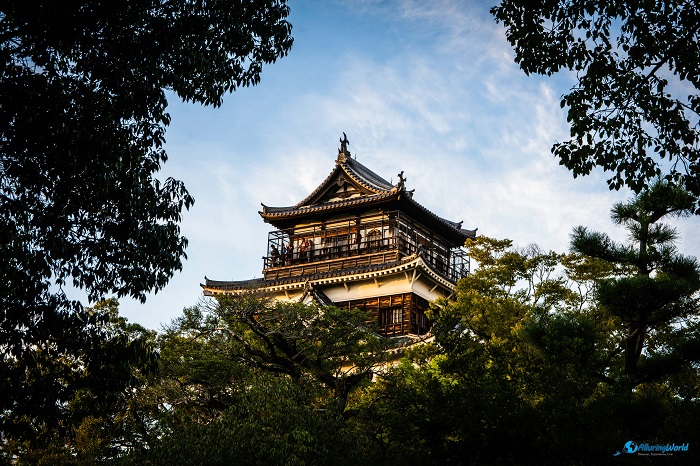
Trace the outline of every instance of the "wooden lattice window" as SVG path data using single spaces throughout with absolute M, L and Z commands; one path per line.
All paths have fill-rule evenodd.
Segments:
M 403 322 L 403 313 L 401 307 L 393 307 L 395 308 L 384 309 L 380 309 L 379 316 L 380 326 L 401 325 Z
M 382 235 L 380 230 L 376 229 L 373 229 L 367 233 L 367 243 L 369 248 L 374 249 L 378 249 L 381 243 Z

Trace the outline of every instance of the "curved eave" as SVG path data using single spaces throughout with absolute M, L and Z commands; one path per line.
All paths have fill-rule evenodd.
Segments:
M 454 291 L 456 283 L 443 277 L 434 269 L 419 255 L 414 255 L 389 263 L 344 270 L 266 281 L 257 278 L 261 282 L 258 288 L 268 292 L 278 292 L 305 289 L 308 285 L 324 285 L 338 283 L 349 283 L 377 278 L 418 269 L 429 277 L 436 284 L 449 291 Z M 205 278 L 206 283 L 199 285 L 210 295 L 219 293 L 240 292 L 253 288 L 250 283 L 257 280 L 251 280 L 232 282 L 226 282 L 209 280 Z
M 298 301 L 303 304 L 307 297 L 317 304 L 323 306 L 332 306 L 334 303 L 324 292 L 319 289 L 310 285 L 307 286 L 305 291 Z
M 345 162 L 337 161 L 335 167 L 319 186 L 300 202 L 296 204 L 293 208 L 298 209 L 305 207 L 310 207 L 319 195 L 326 190 L 328 186 L 341 170 L 346 176 L 365 189 L 375 194 L 386 193 L 394 187 L 388 182 L 355 160 L 348 158 Z
M 267 222 L 277 226 L 275 221 L 282 221 L 288 219 L 295 219 L 337 210 L 371 205 L 399 198 L 397 192 L 384 192 L 381 193 L 322 204 L 311 206 L 305 206 L 300 208 L 294 207 L 273 207 L 263 206 L 263 211 L 259 212 L 260 216 Z
M 263 211 L 258 212 L 265 221 L 279 228 L 289 227 L 292 221 L 318 215 L 329 214 L 337 211 L 402 201 L 408 207 L 419 214 L 417 219 L 427 227 L 434 227 L 444 235 L 450 241 L 457 246 L 463 245 L 467 238 L 475 238 L 477 229 L 469 230 L 461 228 L 462 223 L 453 222 L 445 219 L 435 214 L 414 200 L 406 190 L 394 190 L 392 191 L 328 203 L 313 206 L 295 207 L 273 207 L 263 206 Z
M 409 192 L 403 191 L 404 195 L 399 198 L 408 206 L 414 209 L 415 212 L 420 214 L 414 217 L 427 227 L 433 226 L 435 229 L 445 236 L 447 240 L 451 242 L 456 246 L 463 246 L 467 238 L 475 238 L 477 229 L 471 230 L 461 229 L 462 222 L 453 222 L 445 219 L 437 215 L 413 199 Z
M 345 162 L 338 162 L 338 163 L 346 174 L 356 182 L 369 190 L 376 192 L 383 192 L 392 190 L 395 187 L 390 183 L 359 162 L 349 157 Z
M 205 275 L 205 283 L 200 285 L 203 289 L 206 295 L 211 295 L 211 293 L 207 294 L 207 291 L 214 292 L 236 291 L 258 289 L 265 287 L 265 279 L 260 278 L 238 281 L 226 281 L 210 280 Z

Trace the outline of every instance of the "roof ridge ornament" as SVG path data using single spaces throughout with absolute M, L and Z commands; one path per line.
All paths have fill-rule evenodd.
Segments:
M 394 184 L 390 191 L 393 194 L 404 191 L 411 197 L 412 197 L 413 191 L 415 191 L 416 190 L 406 191 L 405 188 L 405 184 L 406 178 L 403 177 L 404 171 L 401 171 L 398 175 L 399 180 L 395 186 Z
M 340 139 L 341 146 L 338 150 L 338 155 L 336 161 L 338 163 L 346 163 L 351 154 L 347 148 L 348 145 L 350 144 L 348 140 L 345 132 L 343 132 L 343 138 Z

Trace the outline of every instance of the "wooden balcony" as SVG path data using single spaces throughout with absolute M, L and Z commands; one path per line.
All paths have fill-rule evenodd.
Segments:
M 397 261 L 401 258 L 417 253 L 441 275 L 450 281 L 455 282 L 469 273 L 469 259 L 462 248 L 447 241 L 396 213 L 387 213 L 384 218 L 371 220 L 363 219 L 339 222 L 333 228 L 306 227 L 293 232 L 280 230 L 271 232 L 268 237 L 268 247 L 267 256 L 263 257 L 263 272 L 265 280 L 272 280 L 345 270 Z
M 318 257 L 314 258 L 293 258 L 290 264 L 287 260 L 283 266 L 280 260 L 275 267 L 271 258 L 266 258 L 270 266 L 263 270 L 265 280 L 272 280 L 310 275 L 315 274 L 350 269 L 355 269 L 359 267 L 382 264 L 399 260 L 399 253 L 397 249 L 378 252 L 349 255 L 342 257 L 329 258 L 319 260 Z

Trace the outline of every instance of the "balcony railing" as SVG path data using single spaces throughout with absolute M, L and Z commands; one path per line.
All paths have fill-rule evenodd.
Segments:
M 370 255 L 375 259 L 392 260 L 417 253 L 442 276 L 454 282 L 469 274 L 469 259 L 464 249 L 449 244 L 443 239 L 408 221 L 397 213 L 388 213 L 384 219 L 365 222 L 353 220 L 335 228 L 308 228 L 304 233 L 290 234 L 285 231 L 273 231 L 268 234 L 268 254 L 263 258 L 265 276 L 279 277 L 313 273 L 312 270 L 323 270 L 327 268 L 318 263 L 325 262 L 333 263 L 333 270 L 350 265 L 349 261 L 339 261 L 339 259 Z M 396 255 L 377 254 L 396 251 Z M 281 268 L 291 268 L 296 269 L 282 272 Z M 368 261 L 353 261 L 362 264 Z

